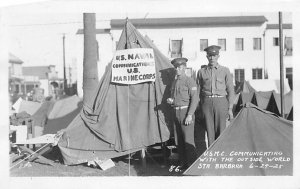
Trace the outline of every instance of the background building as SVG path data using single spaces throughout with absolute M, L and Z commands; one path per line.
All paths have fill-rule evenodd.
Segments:
M 31 92 L 35 87 L 39 87 L 41 84 L 38 77 L 33 75 L 28 75 L 24 76 L 23 72 L 23 68 L 22 66 L 24 62 L 20 59 L 11 53 L 9 53 L 9 70 L 8 74 L 9 80 L 9 92 L 11 100 L 12 104 L 13 103 L 20 97 L 26 98 L 27 94 Z
M 31 66 L 23 67 L 23 75 L 28 78 L 33 76 L 38 78 L 40 83 L 39 87 L 43 89 L 44 89 L 44 96 L 50 96 L 54 94 L 53 82 L 55 82 L 58 84 L 54 84 L 60 89 L 63 90 L 63 79 L 59 78 L 58 79 L 58 75 L 54 65 L 50 65 L 48 66 Z
M 215 17 L 198 17 L 164 18 L 130 19 L 130 21 L 139 31 L 143 35 L 147 35 L 154 43 L 162 53 L 171 59 L 178 57 L 186 57 L 189 59 L 188 66 L 197 71 L 203 65 L 207 64 L 206 54 L 203 50 L 210 45 L 218 45 L 222 47 L 221 49 L 219 62 L 223 65 L 229 67 L 235 81 L 271 79 L 279 81 L 280 77 L 279 62 L 279 48 L 278 35 L 279 37 L 278 25 L 270 23 L 264 15 L 259 16 L 237 16 Z M 126 19 L 112 19 L 97 29 L 97 35 L 99 58 L 98 67 L 100 79 L 107 65 L 111 61 L 124 25 Z M 291 79 L 292 67 L 292 23 L 284 24 L 284 31 L 283 31 L 285 47 L 284 61 L 285 73 Z M 82 96 L 82 62 L 78 61 L 78 95 Z M 79 35 L 78 40 L 78 48 L 83 49 L 83 35 Z M 83 34 L 83 30 L 79 29 L 76 34 Z M 82 55 L 79 55 L 78 60 L 83 60 Z
M 265 59 L 264 64 L 265 62 L 267 70 L 266 70 L 268 75 L 270 79 L 278 79 L 280 74 L 279 66 L 279 34 L 278 29 L 279 31 L 279 25 L 277 24 L 268 24 L 266 25 L 265 36 Z M 283 31 L 284 53 L 283 59 L 284 63 L 284 77 L 288 79 L 289 79 L 290 84 L 292 84 L 292 80 L 293 66 L 292 62 L 293 56 L 293 45 L 292 43 L 293 39 L 292 24 L 290 23 L 288 24 L 283 24 Z
M 11 94 L 14 93 L 18 94 L 22 92 L 21 87 L 22 83 L 23 85 L 23 80 L 22 67 L 23 61 L 14 55 L 10 53 L 9 54 L 9 70 L 8 74 L 9 78 L 9 90 Z

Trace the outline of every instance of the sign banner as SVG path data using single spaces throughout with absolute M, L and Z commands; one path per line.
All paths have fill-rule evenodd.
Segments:
M 112 75 L 111 82 L 115 83 L 128 84 L 134 84 L 146 82 L 151 82 L 155 81 L 156 74 L 155 65 L 154 54 L 153 49 L 149 48 L 134 48 L 136 49 L 131 49 L 119 50 L 115 53 L 112 64 Z

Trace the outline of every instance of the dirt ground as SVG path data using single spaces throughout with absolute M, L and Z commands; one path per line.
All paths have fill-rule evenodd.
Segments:
M 146 157 L 146 166 L 143 166 L 139 153 L 132 155 L 130 159 L 128 155 L 112 159 L 115 164 L 115 166 L 111 168 L 104 171 L 97 167 L 96 168 L 83 164 L 71 166 L 65 166 L 59 158 L 59 154 L 55 150 L 45 155 L 46 158 L 51 160 L 54 162 L 54 166 L 49 165 L 42 162 L 41 160 L 37 159 L 33 162 L 28 162 L 24 161 L 16 166 L 10 169 L 10 176 L 13 177 L 69 177 L 102 176 L 181 176 L 184 170 L 175 170 L 175 166 L 177 165 L 177 161 L 166 159 L 167 161 L 164 160 L 163 156 L 159 156 L 156 154 L 151 154 L 147 152 Z M 18 160 L 11 165 L 14 165 L 22 160 Z
M 47 159 L 53 160 L 55 167 L 44 163 L 38 159 L 33 162 L 23 162 L 10 169 L 10 176 L 13 177 L 74 177 L 97 176 L 182 176 L 184 170 L 176 169 L 179 163 L 175 160 L 169 158 L 170 156 L 171 150 L 167 149 L 166 156 L 164 159 L 161 149 L 159 150 L 153 147 L 149 148 L 148 146 L 146 153 L 146 165 L 144 167 L 140 157 L 140 153 L 131 154 L 131 159 L 128 155 L 112 159 L 115 164 L 115 166 L 111 168 L 104 171 L 99 168 L 90 167 L 85 164 L 70 166 L 64 165 L 58 148 L 55 150 L 53 150 L 49 153 L 44 155 Z M 203 140 L 205 133 L 200 129 L 202 128 L 195 127 L 195 142 L 198 156 L 203 153 L 206 149 L 206 141 Z M 172 150 L 174 156 L 176 152 L 176 148 Z M 18 161 L 12 163 L 11 167 L 19 162 Z M 175 145 L 173 140 L 169 145 Z

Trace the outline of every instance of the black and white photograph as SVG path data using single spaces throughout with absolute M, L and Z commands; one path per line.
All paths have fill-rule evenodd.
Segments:
M 204 188 L 299 188 L 299 134 L 297 112 L 299 105 L 297 98 L 299 87 L 298 66 L 299 38 L 299 3 L 295 1 L 240 1 L 230 0 L 226 3 L 221 1 L 122 0 L 37 0 L 4 2 L 0 8 L 1 114 L 1 176 L 5 181 L 0 184 L 1 188 L 115 188 L 166 187 L 177 188 L 198 186 Z

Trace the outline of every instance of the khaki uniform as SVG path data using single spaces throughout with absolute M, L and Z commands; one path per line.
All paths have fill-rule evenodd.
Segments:
M 173 102 L 175 122 L 175 129 L 177 140 L 179 157 L 181 162 L 186 165 L 191 165 L 196 158 L 195 144 L 194 140 L 194 113 L 197 107 L 199 99 L 197 92 L 197 87 L 196 83 L 192 78 L 182 75 L 177 78 L 173 83 L 171 89 L 171 96 L 174 100 Z M 187 115 L 192 115 L 193 121 L 190 125 L 185 125 L 185 119 Z
M 226 120 L 228 113 L 228 109 L 232 108 L 233 104 L 234 96 L 234 90 L 233 81 L 232 77 L 228 68 L 218 64 L 215 66 L 205 66 L 198 71 L 197 78 L 197 83 L 200 96 L 200 103 L 203 116 L 205 121 L 208 138 L 208 147 L 218 138 L 221 133 L 226 127 Z

